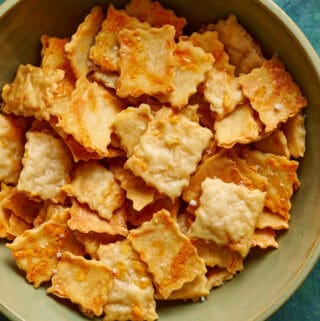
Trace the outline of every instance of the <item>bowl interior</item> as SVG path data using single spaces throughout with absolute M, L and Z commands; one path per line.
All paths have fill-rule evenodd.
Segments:
M 214 319 L 220 321 L 239 320 L 263 320 L 278 308 L 294 291 L 304 279 L 318 258 L 320 247 L 320 175 L 314 173 L 320 166 L 320 82 L 319 59 L 305 38 L 293 23 L 278 7 L 268 0 L 244 0 L 240 1 L 224 0 L 200 0 L 194 1 L 170 0 L 161 2 L 179 15 L 185 16 L 188 21 L 187 31 L 195 30 L 203 23 L 212 22 L 231 13 L 236 14 L 240 21 L 256 38 L 263 47 L 265 54 L 269 57 L 274 53 L 278 54 L 301 87 L 309 102 L 307 110 L 307 152 L 300 166 L 299 175 L 302 184 L 300 190 L 294 197 L 290 230 L 279 237 L 280 246 L 278 250 L 252 255 L 246 260 L 244 271 L 222 287 L 213 291 L 205 303 L 179 303 L 159 305 L 160 321 L 202 321 Z M 106 6 L 107 1 L 74 0 L 62 1 L 38 0 L 25 0 L 19 2 L 5 13 L 0 11 L 0 86 L 11 81 L 18 65 L 27 63 L 38 64 L 40 55 L 40 35 L 45 34 L 63 37 L 71 35 L 92 6 L 99 3 Z M 0 270 L 1 288 L 7 290 L 0 293 L 1 310 L 12 320 L 54 321 L 59 320 L 86 320 L 78 312 L 71 307 L 60 303 L 55 299 L 46 295 L 44 288 L 36 290 L 25 282 L 23 275 L 17 268 L 9 252 L 0 244 Z M 123 6 L 126 1 L 114 1 L 117 7 Z

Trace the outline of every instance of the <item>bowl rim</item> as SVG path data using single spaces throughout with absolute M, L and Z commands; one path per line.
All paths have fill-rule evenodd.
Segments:
M 265 10 L 265 12 L 271 15 L 283 25 L 286 30 L 299 45 L 302 49 L 308 62 L 312 67 L 315 72 L 316 77 L 320 84 L 320 59 L 318 54 L 304 33 L 287 13 L 278 5 L 272 0 L 250 0 L 257 4 Z M 286 287 L 279 293 L 269 305 L 265 306 L 263 311 L 258 312 L 258 314 L 254 316 L 252 320 L 265 320 L 277 311 L 294 293 L 308 276 L 316 264 L 320 257 L 320 234 L 313 243 L 304 263 L 300 266 L 298 270 Z M 0 21 L 18 4 L 24 0 L 5 0 L 0 6 Z M 1 313 L 10 320 L 15 321 L 24 321 L 12 310 L 1 302 L 0 303 L 0 317 Z

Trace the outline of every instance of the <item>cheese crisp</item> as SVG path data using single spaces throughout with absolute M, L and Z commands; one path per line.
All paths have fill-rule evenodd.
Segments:
M 152 275 L 156 287 L 159 292 L 164 298 L 168 298 L 173 291 L 178 290 L 187 282 L 191 282 L 197 277 L 206 272 L 204 261 L 198 257 L 197 252 L 188 238 L 181 233 L 177 224 L 166 210 L 162 210 L 155 214 L 150 222 L 146 222 L 139 228 L 135 229 L 130 232 L 129 237 L 135 250 L 139 253 L 142 260 L 147 264 L 148 268 Z M 152 245 L 149 248 L 148 244 Z
M 62 254 L 61 260 L 58 265 L 55 274 L 52 279 L 52 286 L 48 289 L 48 293 L 53 294 L 61 298 L 66 298 L 79 305 L 82 312 L 89 316 L 100 316 L 103 312 L 103 308 L 108 300 L 108 295 L 112 287 L 113 281 L 112 272 L 106 265 L 101 262 L 93 260 L 85 260 L 83 257 L 74 255 L 68 251 Z
M 280 123 L 287 121 L 288 118 L 297 114 L 301 109 L 307 105 L 307 100 L 303 97 L 299 88 L 290 75 L 285 69 L 281 61 L 274 57 L 270 60 L 265 62 L 261 67 L 253 70 L 247 75 L 242 76 L 239 81 L 243 89 L 245 96 L 249 99 L 252 106 L 259 114 L 260 119 L 266 126 L 265 131 L 269 132 L 277 128 Z
M 123 98 L 129 96 L 138 97 L 144 94 L 149 95 L 154 95 L 167 94 L 175 89 L 174 82 L 174 54 L 175 44 L 174 40 L 175 30 L 171 25 L 166 25 L 161 28 L 151 28 L 147 30 L 141 29 L 133 29 L 135 30 L 124 29 L 119 32 L 118 38 L 120 45 L 119 58 L 120 76 L 117 83 L 117 95 Z
M 72 157 L 67 147 L 64 143 L 62 139 L 58 138 L 50 131 L 44 132 L 27 132 L 27 142 L 25 146 L 25 153 L 22 161 L 23 165 L 23 168 L 18 181 L 17 189 L 26 193 L 31 197 L 38 197 L 44 200 L 50 199 L 54 202 L 59 202 L 65 200 L 65 195 L 61 188 L 69 178 L 69 173 L 72 167 Z
M 252 240 L 255 226 L 260 215 L 261 215 L 264 204 L 265 194 L 259 190 L 250 190 L 244 187 L 231 183 L 225 183 L 218 179 L 213 179 L 207 178 L 201 185 L 203 191 L 200 200 L 200 205 L 196 212 L 196 221 L 191 225 L 191 236 L 213 241 L 220 245 L 227 245 L 231 243 L 237 243 L 244 239 Z
M 0 112 L 0 239 L 5 239 L 19 268 L 25 272 L 26 279 L 36 287 L 45 284 L 49 293 L 59 298 L 52 304 L 72 303 L 87 317 L 107 321 L 154 321 L 158 319 L 157 302 L 172 300 L 204 301 L 210 291 L 235 277 L 244 269 L 247 255 L 259 248 L 260 252 L 278 248 L 277 233 L 287 233 L 291 216 L 291 197 L 299 187 L 297 158 L 304 156 L 306 134 L 304 109 L 308 102 L 279 57 L 266 60 L 258 43 L 233 15 L 192 30 L 199 22 L 189 21 L 188 35 L 182 32 L 188 21 L 155 0 L 132 0 L 116 8 L 108 3 L 106 7 L 101 3 L 90 10 L 72 35 L 41 35 L 41 66 L 20 65 L 12 82 L 4 85 L 1 95 Z
M 200 48 L 194 46 L 190 41 L 179 41 L 176 46 L 174 53 L 175 68 L 174 83 L 175 89 L 166 96 L 158 97 L 163 102 L 169 102 L 173 107 L 182 108 L 187 105 L 191 95 L 196 93 L 199 85 L 206 79 L 206 75 L 212 67 L 214 60 L 211 54 L 207 54 Z
M 113 213 L 116 209 L 120 208 L 124 200 L 124 194 L 117 182 L 115 180 L 112 172 L 107 169 L 99 163 L 95 161 L 89 161 L 87 162 L 83 162 L 78 164 L 75 170 L 74 176 L 70 184 L 65 185 L 63 188 L 69 195 L 74 197 L 81 203 L 87 204 L 92 210 L 97 211 L 100 216 L 110 221 Z
M 99 31 L 103 20 L 104 20 L 104 15 L 101 6 L 97 6 L 92 9 L 90 14 L 87 16 L 82 24 L 80 24 L 76 32 L 72 37 L 70 42 L 65 45 L 65 49 L 68 57 L 70 61 L 71 66 L 77 78 L 79 78 L 87 75 L 89 71 L 89 55 L 90 49 L 94 43 L 95 37 Z
M 62 252 L 67 250 L 79 255 L 83 255 L 83 250 L 81 244 L 79 244 L 73 236 L 71 231 L 67 226 L 67 221 L 69 217 L 69 214 L 65 212 L 54 214 L 49 221 L 34 229 L 27 231 L 15 239 L 13 243 L 6 245 L 11 250 L 16 261 L 19 267 L 26 272 L 27 280 L 36 287 L 39 287 L 41 283 L 49 281 L 54 273 Z
M 59 95 L 59 85 L 64 77 L 64 70 L 51 70 L 32 66 L 28 64 L 19 66 L 13 83 L 5 85 L 2 91 L 2 98 L 4 102 L 3 112 L 27 117 L 34 116 L 35 118 L 49 120 L 50 112 L 50 107 L 52 107 L 54 100 Z
M 175 27 L 176 37 L 182 36 L 183 29 L 187 22 L 185 18 L 181 17 L 177 17 L 172 10 L 165 9 L 158 1 L 144 0 L 132 0 L 126 7 L 126 11 L 132 16 L 136 17 L 140 20 L 144 22 L 148 22 L 151 26 L 156 27 L 161 27 L 164 25 L 171 25 Z
M 75 141 L 85 148 L 89 152 L 97 153 L 101 158 L 108 156 L 108 146 L 111 140 L 113 118 L 121 111 L 123 105 L 119 99 L 95 83 L 91 83 L 84 76 L 76 82 L 76 89 L 72 92 L 71 100 L 62 113 L 58 117 L 59 120 L 56 126 L 62 129 L 67 134 L 71 134 Z
M 134 148 L 134 153 L 128 160 L 125 166 L 132 170 L 133 173 L 141 177 L 149 184 L 155 187 L 161 193 L 168 195 L 172 199 L 181 195 L 183 187 L 187 185 L 191 174 L 195 171 L 197 164 L 201 158 L 202 151 L 208 146 L 212 133 L 207 129 L 203 128 L 198 124 L 189 120 L 188 118 L 165 107 L 163 107 L 156 115 L 153 121 L 150 122 L 147 130 L 141 138 L 139 144 Z
M 0 115 L 0 181 L 9 184 L 16 184 L 18 180 L 20 173 L 22 169 L 22 159 L 24 151 L 24 146 L 25 142 L 23 129 L 19 127 L 18 122 L 16 122 L 14 118 L 1 114 Z
M 105 316 L 103 321 L 122 320 L 156 320 L 158 317 L 155 309 L 154 290 L 151 278 L 144 263 L 140 259 L 138 255 L 132 247 L 129 241 L 126 240 L 107 245 L 101 245 L 98 251 L 99 259 L 111 270 L 114 275 L 113 286 L 109 294 L 107 303 L 104 307 Z

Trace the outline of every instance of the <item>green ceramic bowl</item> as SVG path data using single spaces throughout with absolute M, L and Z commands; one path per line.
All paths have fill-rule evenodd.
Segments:
M 162 3 L 175 10 L 177 14 L 187 17 L 190 31 L 201 24 L 212 21 L 232 13 L 236 14 L 241 22 L 259 41 L 267 55 L 276 52 L 285 63 L 309 100 L 309 106 L 307 110 L 307 152 L 301 164 L 299 173 L 302 185 L 300 190 L 294 197 L 290 230 L 279 237 L 280 245 L 279 250 L 267 252 L 263 255 L 252 255 L 246 262 L 244 271 L 222 287 L 213 291 L 205 303 L 175 303 L 158 307 L 160 321 L 204 321 L 213 320 L 226 321 L 235 320 L 239 321 L 264 320 L 279 308 L 299 286 L 317 261 L 320 251 L 320 176 L 318 172 L 320 165 L 320 63 L 317 55 L 305 37 L 293 22 L 270 0 L 243 0 L 239 1 L 229 0 L 199 0 L 195 1 L 169 0 Z M 108 2 L 104 0 L 70 0 L 66 1 L 38 0 L 26 0 L 22 1 L 10 0 L 0 7 L 0 88 L 5 83 L 11 81 L 18 65 L 28 63 L 38 64 L 40 53 L 39 36 L 44 33 L 59 36 L 71 35 L 84 16 L 94 4 Z M 85 320 L 77 311 L 47 295 L 45 288 L 36 290 L 24 280 L 23 274 L 17 268 L 8 250 L 0 243 L 0 311 L 12 320 L 26 320 L 30 321 Z M 126 2 L 121 0 L 112 2 L 120 6 Z

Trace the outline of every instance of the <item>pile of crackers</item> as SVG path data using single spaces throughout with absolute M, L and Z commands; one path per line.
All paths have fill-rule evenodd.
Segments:
M 205 298 L 211 290 L 241 271 L 246 257 L 252 248 L 277 248 L 277 231 L 289 229 L 291 198 L 300 185 L 297 175 L 298 160 L 305 152 L 305 117 L 302 111 L 307 102 L 298 86 L 277 55 L 266 59 L 259 45 L 232 15 L 215 23 L 202 26 L 200 30 L 189 35 L 182 34 L 187 20 L 152 0 L 133 0 L 124 9 L 94 7 L 70 38 L 63 39 L 49 35 L 42 35 L 41 66 L 19 65 L 14 81 L 3 87 L 0 120 L 0 238 L 6 239 L 18 266 L 24 271 L 28 281 L 36 287 L 49 284 L 48 293 L 73 302 L 87 317 L 102 316 L 104 321 L 121 320 L 157 320 L 156 300 L 197 300 Z

